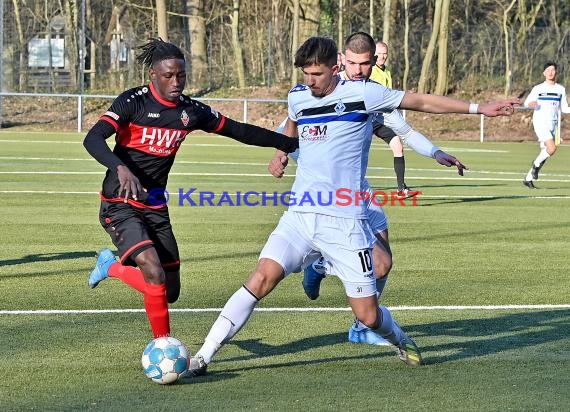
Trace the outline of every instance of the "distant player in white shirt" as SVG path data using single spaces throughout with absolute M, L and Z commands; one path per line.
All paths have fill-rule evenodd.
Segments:
M 543 74 L 545 78 L 544 82 L 533 87 L 526 99 L 524 105 L 534 109 L 533 118 L 533 126 L 540 145 L 540 152 L 533 162 L 523 182 L 524 185 L 532 189 L 536 188 L 533 181 L 538 179 L 539 172 L 548 158 L 554 155 L 556 151 L 556 135 L 559 131 L 560 113 L 570 113 L 570 108 L 568 105 L 565 87 L 556 83 L 557 67 L 556 63 L 552 62 L 547 62 L 544 66 Z
M 240 330 L 249 318 L 258 302 L 269 293 L 290 273 L 297 271 L 314 252 L 322 254 L 335 268 L 335 274 L 343 283 L 349 303 L 356 318 L 379 334 L 393 345 L 399 358 L 411 367 L 422 364 L 421 354 L 416 345 L 393 320 L 387 308 L 378 305 L 376 283 L 371 256 L 372 246 L 375 240 L 367 220 L 365 203 L 361 199 L 370 143 L 372 136 L 373 114 L 398 108 L 435 113 L 481 113 L 489 116 L 510 115 L 518 99 L 478 105 L 448 97 L 396 91 L 373 82 L 338 80 L 337 48 L 334 41 L 323 37 L 313 37 L 306 40 L 295 54 L 295 66 L 303 70 L 304 84 L 292 88 L 288 97 L 288 118 L 285 128 L 285 134 L 299 137 L 300 152 L 293 190 L 296 202 L 284 214 L 262 250 L 256 267 L 245 284 L 232 295 L 211 328 L 202 346 L 190 362 L 189 371 L 195 375 L 204 374 L 215 353 Z

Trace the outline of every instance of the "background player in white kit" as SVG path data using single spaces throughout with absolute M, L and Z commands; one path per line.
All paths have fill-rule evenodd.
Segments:
M 305 85 L 298 85 L 288 93 L 288 118 L 284 134 L 299 136 L 300 152 L 296 176 L 292 192 L 312 195 L 314 200 L 319 194 L 333 193 L 342 188 L 352 189 L 354 193 L 361 191 L 367 165 L 373 114 L 398 108 L 435 113 L 480 113 L 491 116 L 512 114 L 517 99 L 479 105 L 441 96 L 409 93 L 388 89 L 374 82 L 344 82 L 338 80 L 337 47 L 333 40 L 320 37 L 313 37 L 304 42 L 295 55 L 295 66 L 302 69 Z M 396 348 L 398 357 L 408 365 L 415 366 L 422 364 L 421 355 L 416 345 L 393 320 L 387 308 L 378 305 L 375 279 L 371 258 L 371 250 L 375 238 L 368 225 L 364 204 L 354 202 L 345 206 L 335 203 L 325 206 L 311 202 L 298 202 L 285 213 L 263 249 L 256 267 L 245 284 L 232 295 L 211 328 L 202 346 L 191 360 L 189 371 L 195 374 L 203 374 L 216 352 L 240 330 L 249 318 L 260 299 L 270 293 L 285 276 L 299 269 L 312 251 L 319 251 L 335 268 L 335 274 L 342 281 L 352 310 L 357 319 L 376 331 Z
M 540 152 L 533 162 L 523 182 L 524 185 L 532 189 L 536 188 L 533 181 L 538 179 L 539 172 L 549 157 L 553 156 L 556 151 L 556 145 L 555 141 L 556 135 L 559 131 L 560 113 L 570 113 L 570 108 L 568 105 L 565 87 L 556 83 L 557 67 L 556 63 L 552 62 L 547 62 L 544 66 L 543 74 L 545 78 L 544 82 L 533 87 L 526 99 L 524 105 L 534 109 L 533 118 L 533 126 L 540 145 Z

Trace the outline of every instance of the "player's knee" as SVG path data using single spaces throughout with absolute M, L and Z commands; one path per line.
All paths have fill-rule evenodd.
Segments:
M 551 156 L 556 152 L 557 148 L 556 146 L 550 146 L 546 148 L 547 153 Z
M 279 282 L 283 278 L 282 274 L 278 274 L 277 272 L 273 271 L 262 270 L 258 267 L 252 274 L 246 284 L 247 289 L 259 299 L 260 299 L 267 295 Z
M 164 271 L 160 265 L 147 264 L 140 268 L 146 282 L 153 284 L 165 284 L 165 275 Z

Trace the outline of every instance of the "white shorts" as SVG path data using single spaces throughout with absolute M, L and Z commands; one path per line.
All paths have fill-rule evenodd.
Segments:
M 367 208 L 366 212 L 368 221 L 371 228 L 374 234 L 377 234 L 384 231 L 388 230 L 388 223 L 387 218 L 382 207 L 378 205 L 373 203 L 369 200 L 367 200 L 366 203 Z
M 331 269 L 331 275 L 338 277 L 344 285 L 347 296 L 355 298 L 373 296 L 376 292 L 376 282 L 372 259 L 372 247 L 376 239 L 366 220 L 338 217 L 312 213 L 304 213 L 287 210 L 281 218 L 277 227 L 271 234 L 260 254 L 260 258 L 268 258 L 274 260 L 282 266 L 286 275 L 298 271 L 314 261 L 320 254 L 329 262 Z
M 547 121 L 533 122 L 533 127 L 536 134 L 539 142 L 542 143 L 548 140 L 555 138 L 557 126 L 557 120 Z

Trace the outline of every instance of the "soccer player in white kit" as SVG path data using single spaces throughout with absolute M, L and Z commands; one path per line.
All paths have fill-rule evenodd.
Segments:
M 534 109 L 533 118 L 533 126 L 540 145 L 540 152 L 533 162 L 530 169 L 524 179 L 523 184 L 532 190 L 536 188 L 533 181 L 538 179 L 539 172 L 549 157 L 553 156 L 556 151 L 555 137 L 558 130 L 558 126 L 560 113 L 570 113 L 570 108 L 567 101 L 565 86 L 556 83 L 557 67 L 556 63 L 552 62 L 547 62 L 544 66 L 543 74 L 545 78 L 544 82 L 533 87 L 531 91 L 525 100 L 524 105 Z
M 379 334 L 393 345 L 399 358 L 408 365 L 415 366 L 422 364 L 421 354 L 416 345 L 393 320 L 387 308 L 378 305 L 371 252 L 375 238 L 366 219 L 365 205 L 361 198 L 366 192 L 362 191 L 372 133 L 372 117 L 376 113 L 398 108 L 435 113 L 480 113 L 491 116 L 512 114 L 514 104 L 520 103 L 518 99 L 479 105 L 443 96 L 409 93 L 390 89 L 373 82 L 340 81 L 338 77 L 337 48 L 334 41 L 323 37 L 313 37 L 305 41 L 295 55 L 295 66 L 303 70 L 304 84 L 292 88 L 288 97 L 288 120 L 285 126 L 285 134 L 299 137 L 300 152 L 293 190 L 296 201 L 282 217 L 263 248 L 256 267 L 245 284 L 232 295 L 211 328 L 202 345 L 190 362 L 189 371 L 195 375 L 204 374 L 213 357 L 246 323 L 258 302 L 275 288 L 288 274 L 298 270 L 315 251 L 320 253 L 335 267 L 335 274 L 343 283 L 349 303 L 356 318 Z
M 363 190 L 369 193 L 368 198 L 365 202 L 368 222 L 377 240 L 374 245 L 372 255 L 376 281 L 377 294 L 379 301 L 387 281 L 388 275 L 392 267 L 392 252 L 389 244 L 388 221 L 382 206 L 372 202 L 373 196 L 373 190 L 366 179 L 363 183 Z M 421 155 L 433 158 L 439 163 L 446 166 L 456 166 L 460 175 L 466 167 L 456 158 L 444 152 L 423 135 L 411 127 L 403 118 L 398 110 L 377 115 L 374 119 L 373 128 L 376 135 L 380 125 L 386 125 L 398 135 L 398 142 L 402 139 L 406 145 Z M 375 61 L 377 46 L 374 40 L 367 32 L 356 32 L 347 37 L 341 59 L 345 70 L 339 73 L 339 80 L 366 80 L 370 78 Z M 305 267 L 302 285 L 306 294 L 312 301 L 319 296 L 320 284 L 326 274 L 331 274 L 331 267 L 325 259 L 320 256 L 314 263 Z M 348 341 L 355 343 L 365 343 L 375 345 L 390 345 L 387 341 L 356 319 L 351 326 L 348 332 Z M 283 176 L 288 160 L 287 154 L 278 150 L 267 168 L 274 176 L 279 178 Z M 298 150 L 288 155 L 297 162 Z M 276 131 L 282 132 L 285 124 L 284 120 Z M 402 199 L 406 196 L 402 193 Z

